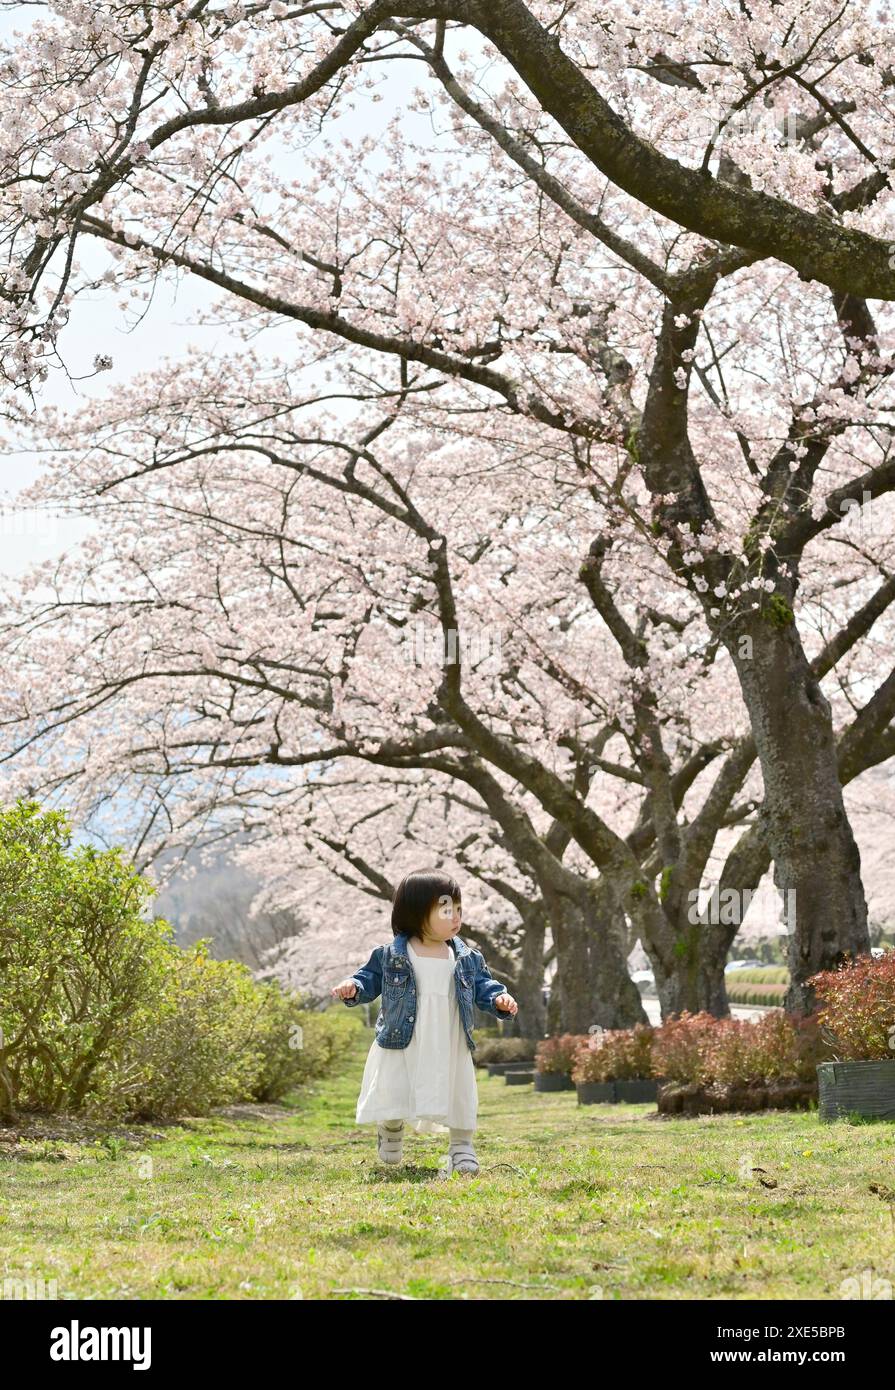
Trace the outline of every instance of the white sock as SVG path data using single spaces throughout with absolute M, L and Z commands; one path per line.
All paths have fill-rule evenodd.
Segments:
M 403 1120 L 394 1121 L 379 1122 L 377 1143 L 380 1157 L 389 1162 L 397 1162 L 401 1160 L 403 1149 Z

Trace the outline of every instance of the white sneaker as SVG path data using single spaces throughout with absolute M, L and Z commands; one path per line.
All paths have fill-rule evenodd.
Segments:
M 379 1159 L 386 1164 L 393 1165 L 401 1163 L 403 1156 L 403 1121 L 395 1123 L 386 1124 L 380 1123 L 377 1127 L 377 1146 Z
M 471 1141 L 467 1140 L 451 1142 L 442 1171 L 444 1176 L 449 1176 L 453 1172 L 474 1175 L 479 1173 L 479 1164 Z

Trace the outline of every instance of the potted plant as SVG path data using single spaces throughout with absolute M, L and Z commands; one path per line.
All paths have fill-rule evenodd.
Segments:
M 488 1076 L 503 1075 L 509 1070 L 532 1069 L 535 1047 L 533 1040 L 513 1037 L 488 1038 L 478 1043 L 474 1057 L 475 1064 L 486 1069 Z
M 697 1107 L 701 1098 L 699 1094 L 707 1079 L 704 1056 L 709 1040 L 720 1021 L 705 1010 L 695 1014 L 684 1010 L 680 1015 L 668 1019 L 656 1030 L 652 1050 L 652 1067 L 658 1082 L 658 1105 L 660 1112 L 676 1113 Z
M 718 1019 L 707 1013 L 687 1014 L 667 1020 L 656 1032 L 652 1052 L 654 1073 L 658 1080 L 659 1113 L 691 1115 L 810 1107 L 817 1095 L 817 1064 L 823 1053 L 816 1017 L 796 1017 L 774 1010 L 755 1022 L 730 1018 Z
M 824 1037 L 835 1059 L 817 1064 L 820 1120 L 827 1121 L 854 1116 L 895 1120 L 895 953 L 887 953 L 882 957 L 865 956 L 848 961 L 833 971 L 819 973 L 810 980 L 819 1001 L 818 1015 Z
M 604 1102 L 641 1102 L 657 1099 L 657 1086 L 652 1074 L 651 1052 L 654 1029 L 647 1025 L 637 1025 L 632 1029 L 612 1030 L 588 1038 L 578 1049 L 572 1073 L 580 1105 Z
M 536 1046 L 535 1061 L 534 1090 L 544 1092 L 551 1092 L 575 1089 L 571 1074 L 578 1049 L 582 1043 L 587 1041 L 587 1035 L 564 1034 L 544 1039 Z

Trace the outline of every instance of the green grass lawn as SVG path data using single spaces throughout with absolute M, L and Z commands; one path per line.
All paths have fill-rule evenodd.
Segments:
M 303 1089 L 291 1108 L 248 1108 L 246 1114 L 127 1129 L 95 1138 L 29 1139 L 15 1143 L 0 1129 L 0 1278 L 55 1278 L 60 1298 L 280 1299 L 284 1298 L 655 1299 L 839 1298 L 845 1279 L 895 1279 L 895 1147 L 895 1124 L 820 1124 L 815 1113 L 657 1120 L 652 1105 L 578 1107 L 575 1093 L 538 1094 L 479 1074 L 479 1176 L 436 1177 L 447 1137 L 406 1136 L 404 1167 L 383 1171 L 377 1164 L 374 1127 L 354 1125 L 354 1110 L 364 1058 L 373 1036 L 359 1026 L 355 1048 L 342 1075 Z

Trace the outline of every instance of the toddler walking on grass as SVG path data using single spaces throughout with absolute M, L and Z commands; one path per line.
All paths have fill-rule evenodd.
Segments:
M 473 1058 L 473 1005 L 502 1019 L 516 1015 L 519 1005 L 491 975 L 482 955 L 461 938 L 461 890 L 455 879 L 436 870 L 409 873 L 396 888 L 392 905 L 392 943 L 375 947 L 366 965 L 331 989 L 348 1007 L 371 1002 L 381 995 L 382 1004 L 366 1063 L 356 1110 L 357 1123 L 376 1123 L 378 1156 L 386 1164 L 402 1162 L 405 1120 L 419 1133 L 448 1133 L 449 1149 L 442 1172 L 478 1173 L 479 1167 L 472 1140 L 477 1126 L 477 1090 Z

